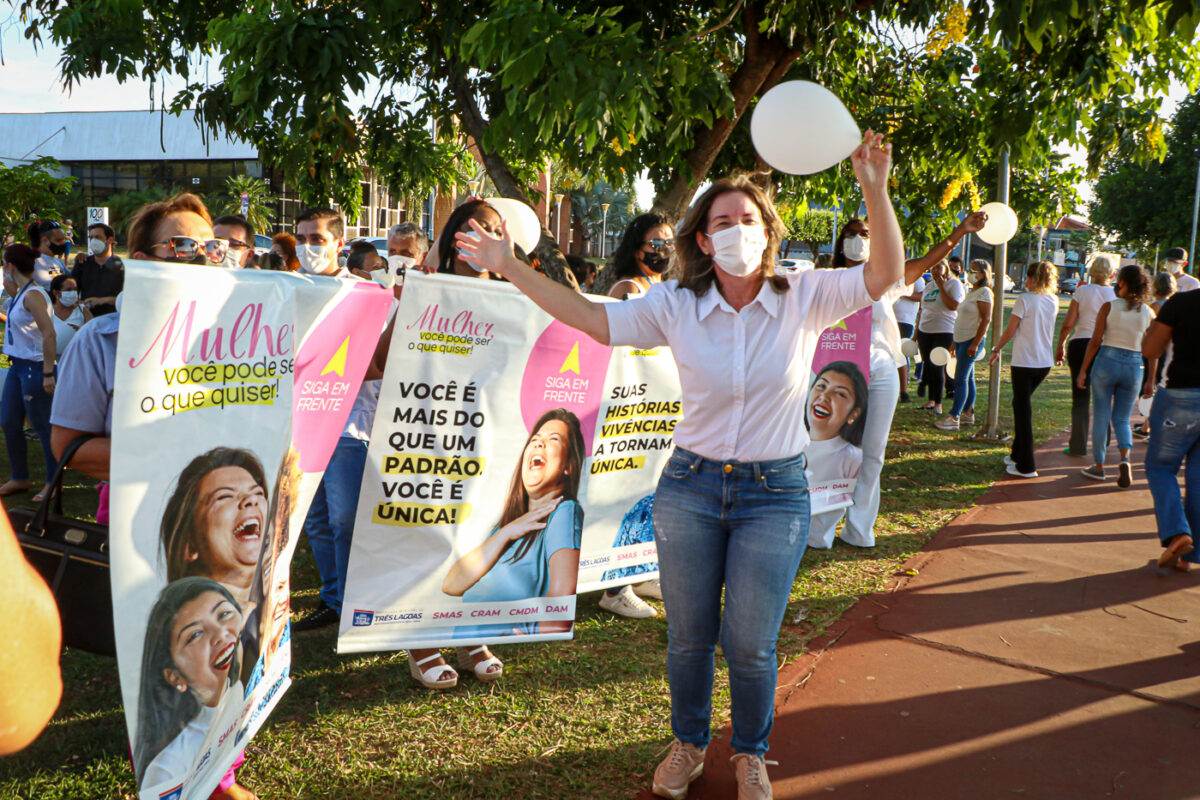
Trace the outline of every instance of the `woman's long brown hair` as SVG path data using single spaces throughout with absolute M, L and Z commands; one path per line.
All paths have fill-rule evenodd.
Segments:
M 580 423 L 575 414 L 563 408 L 556 408 L 542 414 L 533 427 L 523 447 L 511 480 L 506 503 L 496 529 L 502 528 L 529 511 L 529 495 L 523 484 L 522 473 L 525 451 L 533 437 L 547 421 L 558 420 L 568 426 L 567 449 L 566 458 L 567 462 L 562 494 L 564 500 L 577 500 L 585 449 Z M 528 552 L 537 536 L 541 535 L 542 529 L 525 534 L 521 539 L 509 544 L 506 550 L 516 548 L 509 559 L 510 563 L 518 561 Z
M 679 286 L 690 290 L 698 297 L 703 296 L 714 283 L 716 266 L 711 256 L 701 250 L 697 241 L 697 233 L 707 233 L 711 207 L 718 197 L 731 192 L 739 192 L 748 196 L 758 207 L 768 240 L 760 269 L 764 279 L 779 293 L 786 291 L 789 284 L 785 277 L 775 275 L 774 265 L 784 230 L 783 224 L 770 199 L 762 188 L 743 175 L 736 175 L 715 181 L 694 203 L 675 233 L 676 248 L 672 272 L 678 276 Z

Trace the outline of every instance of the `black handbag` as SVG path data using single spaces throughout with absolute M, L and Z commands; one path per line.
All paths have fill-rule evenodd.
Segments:
M 110 576 L 107 526 L 64 517 L 62 502 L 62 483 L 65 469 L 78 448 L 97 435 L 85 434 L 74 439 L 65 450 L 40 507 L 16 507 L 8 509 L 9 518 L 27 560 L 47 582 L 57 602 L 61 620 L 64 645 L 102 655 L 116 655 Z

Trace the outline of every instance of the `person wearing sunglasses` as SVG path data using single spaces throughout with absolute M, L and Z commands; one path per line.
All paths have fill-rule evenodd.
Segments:
M 257 266 L 254 260 L 254 240 L 255 232 L 250 222 L 243 215 L 225 215 L 215 220 L 213 226 L 215 239 L 228 241 L 228 245 L 221 266 L 229 268 L 253 268 Z
M 57 459 L 74 439 L 85 433 L 97 434 L 76 451 L 70 462 L 72 468 L 101 480 L 109 480 L 112 419 L 112 406 L 120 312 L 97 318 L 81 328 L 63 354 L 59 367 L 59 381 L 50 417 L 52 450 Z M 227 250 L 226 243 L 215 239 L 210 215 L 203 201 L 195 194 L 181 193 L 162 201 L 145 205 L 132 216 L 128 228 L 128 244 L 132 258 L 155 261 L 204 265 L 220 264 Z M 242 760 L 241 754 L 209 800 L 257 800 L 255 794 L 237 783 L 236 771 Z
M 67 236 L 58 222 L 52 221 L 42 221 L 30 224 L 27 230 L 30 244 L 39 253 L 33 276 L 34 284 L 46 289 L 53 278 L 65 271 L 64 259 L 68 248 Z
M 604 271 L 610 275 L 611 287 L 606 294 L 621 299 L 639 296 L 647 292 L 652 285 L 660 282 L 674 250 L 673 230 L 668 220 L 659 214 L 650 213 L 637 216 L 628 226 L 616 251 Z

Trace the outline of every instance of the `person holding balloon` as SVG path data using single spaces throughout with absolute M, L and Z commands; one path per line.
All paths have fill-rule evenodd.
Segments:
M 901 389 L 900 374 L 907 360 L 901 348 L 901 329 L 894 312 L 895 301 L 911 295 L 914 285 L 928 268 L 944 259 L 966 235 L 980 231 L 987 221 L 986 213 L 976 212 L 968 215 L 956 225 L 948 237 L 938 242 L 923 256 L 906 262 L 902 279 L 872 305 L 869 384 L 867 388 L 866 419 L 862 435 L 862 462 L 853 492 L 853 503 L 849 508 L 826 511 L 813 515 L 810 525 L 808 546 L 817 549 L 830 549 L 837 534 L 837 526 L 844 516 L 846 521 L 841 532 L 842 541 L 857 547 L 870 547 L 875 544 L 874 525 L 877 520 L 881 496 L 881 477 L 890 430 Z M 862 220 L 853 218 L 844 225 L 835 247 L 833 263 L 835 267 L 851 267 L 866 263 L 870 257 L 870 227 Z
M 668 627 L 667 669 L 671 693 L 674 742 L 655 772 L 653 790 L 659 797 L 682 798 L 702 769 L 710 736 L 715 647 L 719 638 L 728 664 L 733 705 L 733 750 L 741 800 L 764 800 L 772 797 L 764 756 L 772 724 L 777 666 L 774 646 L 808 536 L 809 506 L 804 454 L 809 438 L 803 422 L 811 366 L 821 331 L 886 294 L 903 276 L 903 242 L 887 188 L 892 148 L 869 130 L 850 157 L 873 223 L 873 258 L 861 267 L 775 275 L 774 262 L 784 228 L 772 202 L 760 187 L 745 177 L 717 180 L 698 197 L 676 232 L 677 279 L 654 284 L 644 296 L 621 303 L 596 303 L 536 273 L 516 257 L 506 228 L 494 236 L 477 223 L 456 237 L 465 260 L 506 277 L 549 314 L 606 345 L 669 346 L 681 377 L 684 417 L 674 431 L 675 448 L 658 482 L 653 513 Z
M 991 315 L 994 299 L 991 287 L 991 263 L 982 259 L 971 260 L 966 276 L 972 287 L 959 307 L 954 329 L 954 345 L 957 364 L 954 377 L 954 398 L 950 413 L 934 422 L 939 430 L 958 430 L 961 424 L 973 424 L 975 420 L 976 383 L 974 365 L 982 353 L 986 351 L 985 342 L 987 331 L 991 323 Z
M 926 288 L 922 298 L 917 334 L 917 341 L 922 361 L 922 378 L 928 389 L 928 402 L 917 408 L 941 415 L 945 376 L 945 360 L 940 364 L 931 358 L 933 351 L 938 348 L 949 351 L 953 346 L 953 334 L 958 307 L 965 297 L 966 292 L 961 282 L 951 274 L 948 263 L 942 259 L 930 269 L 932 281 Z

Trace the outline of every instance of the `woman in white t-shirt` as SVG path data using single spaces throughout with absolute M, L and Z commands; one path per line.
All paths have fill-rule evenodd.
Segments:
M 1118 271 L 1116 297 L 1100 309 L 1076 386 L 1082 389 L 1087 383 L 1090 369 L 1091 389 L 1095 410 L 1092 428 L 1093 465 L 1080 471 L 1083 476 L 1095 480 L 1105 480 L 1104 467 L 1110 421 L 1121 457 L 1118 473 L 1118 487 L 1127 488 L 1132 480 L 1131 452 L 1132 448 L 1131 414 L 1143 383 L 1142 337 L 1156 315 L 1146 302 L 1149 291 L 1149 276 L 1139 265 L 1129 265 Z
M 58 222 L 43 221 L 30 224 L 27 231 L 31 246 L 39 252 L 33 277 L 36 284 L 44 289 L 48 288 L 52 278 L 65 272 L 63 259 L 67 251 L 68 239 Z
M 654 794 L 679 798 L 702 772 L 710 736 L 714 653 L 719 640 L 727 662 L 734 712 L 730 744 L 740 792 L 761 792 L 770 785 L 763 757 L 773 721 L 778 631 L 808 538 L 809 503 L 805 465 L 809 437 L 803 422 L 809 377 L 821 331 L 881 297 L 903 277 L 904 255 L 899 225 L 887 193 L 891 146 L 869 131 L 851 157 L 872 222 L 872 258 L 863 267 L 774 274 L 774 261 L 784 228 L 770 198 L 749 178 L 718 179 L 697 198 L 676 232 L 676 267 L 680 278 L 653 285 L 644 296 L 621 303 L 595 303 L 535 272 L 514 257 L 510 235 L 495 237 L 473 224 L 476 237 L 457 235 L 463 256 L 503 275 L 552 316 L 609 346 L 670 347 L 679 372 L 684 415 L 673 433 L 675 448 L 656 487 L 653 514 L 662 592 L 669 619 L 667 661 L 674 742 L 654 773 Z
M 896 319 L 901 339 L 915 339 L 916 324 L 920 309 L 920 301 L 926 285 L 924 278 L 919 276 L 911 286 L 912 291 L 907 291 L 893 302 L 893 312 Z M 898 367 L 900 386 L 899 402 L 909 402 L 910 398 L 907 391 L 909 368 L 907 355 L 903 364 Z
M 0 497 L 26 492 L 31 486 L 24 423 L 27 417 L 43 446 L 47 482 L 58 467 L 51 448 L 50 414 L 56 379 L 54 364 L 56 357 L 55 333 L 51 318 L 49 296 L 34 280 L 37 251 L 25 245 L 13 244 L 4 250 L 3 266 L 4 290 L 9 296 L 3 350 L 11 362 L 0 399 L 0 427 L 4 431 L 12 477 L 0 487 Z M 33 500 L 40 503 L 44 489 Z
M 74 278 L 67 274 L 55 276 L 50 285 L 50 296 L 53 301 L 51 318 L 56 334 L 56 354 L 61 357 L 67 345 L 81 326 L 92 319 L 91 311 L 79 302 L 78 286 Z
M 950 273 L 948 263 L 943 260 L 933 266 L 930 271 L 932 282 L 926 286 L 922 298 L 920 315 L 917 332 L 917 341 L 922 362 L 922 380 L 928 390 L 928 402 L 918 408 L 941 414 L 945 379 L 945 366 L 939 366 L 931 360 L 931 352 L 939 347 L 951 352 L 954 341 L 953 332 L 958 308 L 966 293 L 962 283 Z
M 1065 451 L 1069 455 L 1084 457 L 1087 453 L 1087 440 L 1090 427 L 1090 409 L 1091 393 L 1085 386 L 1079 389 L 1078 380 L 1082 372 L 1082 367 L 1100 308 L 1115 298 L 1111 282 L 1116 270 L 1111 258 L 1097 255 L 1089 267 L 1089 283 L 1077 287 L 1061 328 L 1056 348 L 1055 363 L 1060 364 L 1066 359 L 1070 369 L 1072 393 L 1072 414 L 1071 437 Z
M 1011 455 L 1005 458 L 1008 473 L 1023 478 L 1037 478 L 1034 450 L 1031 397 L 1054 364 L 1052 348 L 1054 326 L 1058 311 L 1057 287 L 1057 269 L 1051 261 L 1041 261 L 1029 265 L 1026 270 L 1025 293 L 1017 298 L 1007 326 L 992 351 L 989 363 L 994 364 L 1007 342 L 1013 341 L 1011 372 L 1014 427 Z
M 991 263 L 982 259 L 974 259 L 965 273 L 971 287 L 959 307 L 954 329 L 954 344 L 956 360 L 956 370 L 954 378 L 954 401 L 950 413 L 935 422 L 935 426 L 942 430 L 958 430 L 961 424 L 973 424 L 975 420 L 975 402 L 976 396 L 975 363 L 986 350 L 985 344 L 986 334 L 991 322 L 991 313 L 994 300 L 991 286 Z

